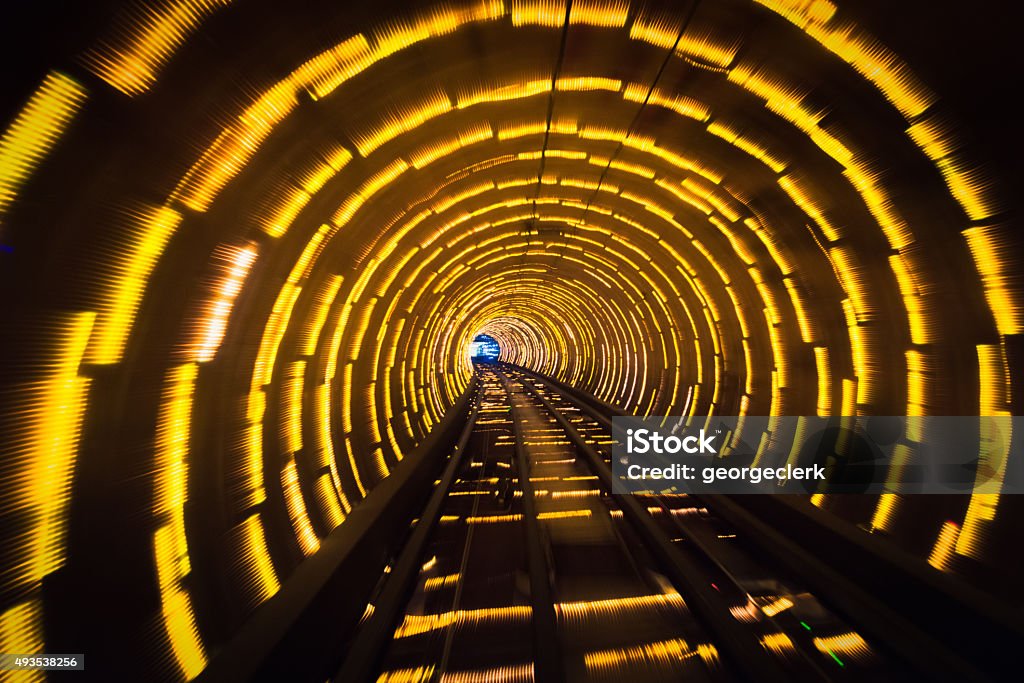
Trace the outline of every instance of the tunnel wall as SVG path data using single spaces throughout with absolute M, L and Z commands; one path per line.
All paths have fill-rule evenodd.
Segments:
M 86 49 L 51 67 L 18 107 L 0 141 L 0 219 L 15 251 L 5 282 L 25 294 L 12 302 L 5 421 L 10 453 L 2 466 L 5 547 L 0 652 L 34 651 L 81 636 L 75 615 L 109 608 L 154 677 L 192 679 L 240 625 L 437 424 L 471 379 L 467 343 L 482 332 L 500 341 L 503 359 L 552 376 L 638 414 L 827 415 L 997 415 L 1015 412 L 1024 310 L 1010 203 L 966 148 L 940 98 L 898 57 L 829 1 L 772 0 L 701 3 L 683 10 L 607 1 L 529 2 L 487 0 L 407 10 L 387 5 L 336 12 L 317 5 L 285 14 L 258 4 L 189 1 L 117 7 Z M 814 503 L 884 534 L 948 572 L 999 564 L 1000 497 L 919 501 L 888 494 L 871 498 L 815 497 Z

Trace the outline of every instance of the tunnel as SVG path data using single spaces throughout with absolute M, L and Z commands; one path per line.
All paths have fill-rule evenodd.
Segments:
M 1023 491 L 1024 249 L 1019 224 L 1020 140 L 1012 85 L 1022 63 L 1008 3 L 854 0 L 479 0 L 424 1 L 100 0 L 88 3 L 14 3 L 2 31 L 6 65 L 0 109 L 0 270 L 5 301 L 0 479 L 0 676 L 3 680 L 420 682 L 1017 680 L 1024 633 Z M 654 485 L 622 491 L 622 450 L 641 424 L 676 435 L 697 428 L 723 478 L 772 464 L 779 480 L 750 491 Z M 844 485 L 785 482 L 806 454 Z M 948 483 L 905 484 L 923 471 Z

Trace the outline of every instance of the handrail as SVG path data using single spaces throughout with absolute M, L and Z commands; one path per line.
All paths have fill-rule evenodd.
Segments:
M 233 636 L 215 653 L 206 669 L 197 677 L 198 683 L 240 683 L 244 681 L 279 681 L 326 680 L 338 667 L 346 640 L 351 638 L 388 559 L 437 478 L 437 472 L 464 424 L 476 386 L 475 379 L 431 433 L 382 480 L 322 542 L 319 551 L 300 564 L 275 595 L 260 606 Z
M 479 393 L 472 410 L 440 480 L 434 490 L 409 539 L 403 547 L 377 600 L 373 614 L 362 624 L 358 634 L 349 647 L 349 655 L 333 680 L 339 682 L 371 680 L 386 647 L 391 640 L 398 619 L 419 574 L 423 553 L 440 518 L 445 500 L 456 478 L 479 413 Z

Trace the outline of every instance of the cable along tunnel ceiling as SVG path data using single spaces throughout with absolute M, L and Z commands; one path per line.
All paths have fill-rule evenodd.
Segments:
M 24 341 L 14 355 L 24 390 L 6 416 L 17 456 L 3 464 L 4 497 L 17 521 L 2 527 L 7 547 L 22 549 L 4 574 L 3 634 L 23 634 L 2 651 L 44 651 L 42 618 L 66 608 L 44 601 L 41 582 L 56 571 L 82 572 L 106 552 L 141 570 L 126 590 L 159 598 L 117 608 L 138 621 L 155 620 L 143 650 L 191 679 L 205 668 L 215 619 L 234 625 L 275 593 L 290 573 L 442 418 L 468 384 L 473 370 L 465 348 L 481 332 L 498 340 L 503 356 L 641 414 L 904 415 L 1009 414 L 1011 366 L 1006 350 L 1024 325 L 1017 257 L 993 183 L 962 145 L 938 96 L 897 56 L 829 1 L 768 0 L 635 5 L 622 2 L 508 2 L 448 3 L 353 24 L 338 7 L 324 4 L 319 31 L 290 35 L 302 22 L 283 19 L 272 30 L 257 5 L 180 1 L 125 10 L 82 56 L 47 73 L 0 139 L 0 222 L 20 255 L 14 269 L 25 292 Z M 990 562 L 987 532 L 998 516 L 998 495 L 929 506 L 923 525 L 914 502 L 888 494 L 856 508 L 859 520 L 899 537 L 913 518 L 913 545 L 943 567 L 951 552 Z M 229 615 L 214 618 L 193 592 L 204 582 L 223 587 Z

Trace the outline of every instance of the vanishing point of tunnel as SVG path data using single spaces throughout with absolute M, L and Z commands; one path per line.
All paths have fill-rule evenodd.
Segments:
M 0 100 L 0 286 L 3 291 L 0 420 L 0 681 L 507 683 L 599 681 L 1018 681 L 1024 638 L 1024 404 L 1024 240 L 1019 223 L 1023 139 L 1015 109 L 1021 62 L 1013 3 L 904 0 L 302 0 L 99 0 L 69 3 L 16 2 L 4 7 L 0 44 L 6 63 Z

